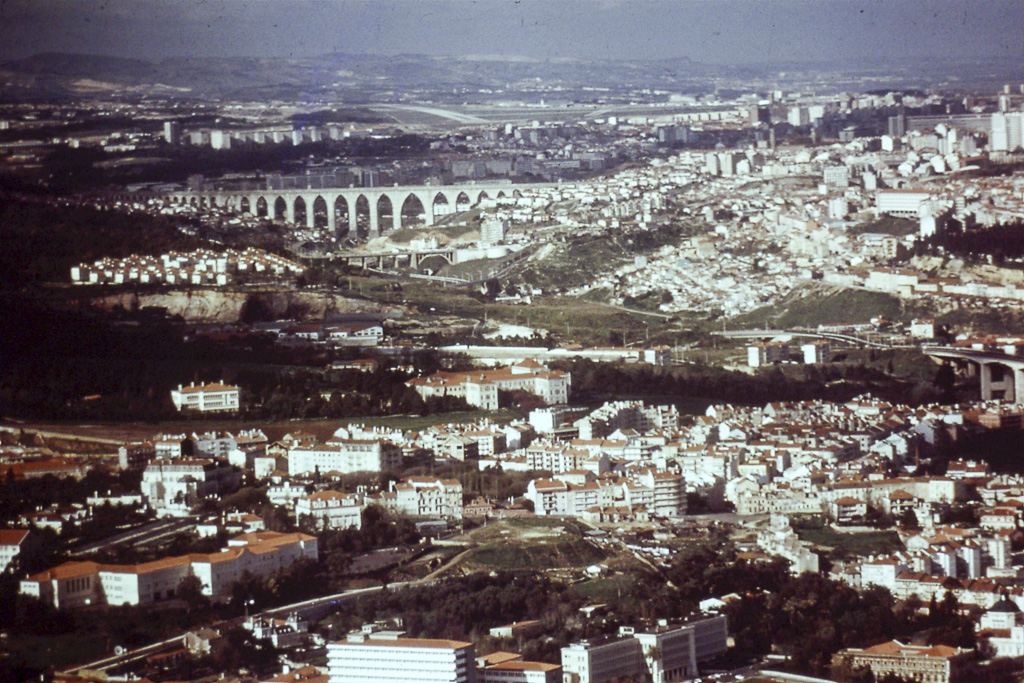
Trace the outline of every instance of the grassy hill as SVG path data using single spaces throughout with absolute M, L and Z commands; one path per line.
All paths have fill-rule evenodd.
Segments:
M 572 520 L 541 518 L 524 518 L 503 520 L 470 532 L 467 540 L 479 544 L 463 557 L 460 563 L 468 569 L 514 570 L 519 569 L 581 568 L 601 562 L 608 558 L 608 554 L 584 538 L 585 526 Z
M 776 304 L 759 308 L 749 313 L 737 317 L 732 322 L 741 326 L 762 327 L 767 323 L 769 327 L 787 328 L 798 327 L 814 327 L 820 324 L 830 324 L 868 322 L 872 317 L 881 316 L 891 320 L 901 318 L 903 313 L 900 301 L 895 297 L 888 294 L 814 284 L 796 289 Z

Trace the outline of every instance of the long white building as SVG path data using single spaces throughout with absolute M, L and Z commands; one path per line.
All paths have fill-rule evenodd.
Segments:
M 479 370 L 468 372 L 439 372 L 427 377 L 415 378 L 406 383 L 425 399 L 434 396 L 453 396 L 465 399 L 468 404 L 487 410 L 498 409 L 498 392 L 519 390 L 537 395 L 549 404 L 562 404 L 568 401 L 571 384 L 571 373 L 549 369 L 535 361 L 527 359 L 517 364 L 493 370 Z
M 473 643 L 450 640 L 407 638 L 396 632 L 351 633 L 347 640 L 327 644 L 330 683 L 392 683 L 399 681 L 406 683 L 477 683 L 476 664 Z
M 246 573 L 260 577 L 268 576 L 302 559 L 318 560 L 317 538 L 299 533 L 258 532 L 239 536 L 229 541 L 229 547 L 220 553 L 183 555 L 134 565 L 116 565 L 91 562 L 67 562 L 20 581 L 20 594 L 36 597 L 58 608 L 70 608 L 93 605 L 140 605 L 173 598 L 183 579 L 193 575 L 201 581 L 203 594 L 215 600 L 228 598 L 232 585 Z
M 288 450 L 288 471 L 291 476 L 311 473 L 318 471 L 322 474 L 333 472 L 348 474 L 359 472 L 379 472 L 398 468 L 401 463 L 401 449 L 393 443 L 382 440 L 334 439 L 325 443 L 301 443 Z

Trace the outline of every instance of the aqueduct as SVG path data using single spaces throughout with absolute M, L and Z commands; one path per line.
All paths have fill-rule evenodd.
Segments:
M 172 192 L 162 195 L 173 204 L 186 204 L 198 207 L 220 207 L 306 226 L 310 228 L 325 227 L 334 232 L 347 223 L 347 233 L 357 234 L 360 216 L 368 222 L 368 234 L 375 237 L 388 230 L 400 230 L 403 226 L 403 215 L 411 225 L 422 215 L 424 226 L 432 225 L 439 216 L 472 208 L 485 198 L 518 197 L 525 191 L 555 187 L 555 183 L 513 184 L 509 182 L 493 182 L 456 185 L 328 188 L 316 189 Z

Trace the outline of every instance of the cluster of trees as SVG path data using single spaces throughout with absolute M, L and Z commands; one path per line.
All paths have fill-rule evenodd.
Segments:
M 112 324 L 103 318 L 67 311 L 49 311 L 25 302 L 0 301 L 0 318 L 19 321 L 19 325 L 0 327 L 0 344 L 9 354 L 0 368 L 0 402 L 8 414 L 22 418 L 161 421 L 182 419 L 170 400 L 170 390 L 181 383 L 223 380 L 243 387 L 241 418 L 276 419 L 434 413 L 469 409 L 463 400 L 449 397 L 424 401 L 414 390 L 405 386 L 406 375 L 383 368 L 374 373 L 322 370 L 333 358 L 353 355 L 350 350 L 329 351 L 275 346 L 271 340 L 251 336 L 221 343 L 202 338 L 185 342 L 180 328 L 163 319 L 136 326 Z M 427 352 L 414 354 L 408 361 L 425 374 L 440 368 L 438 354 Z
M 770 368 L 753 375 L 709 366 L 690 366 L 670 368 L 659 368 L 646 365 L 621 365 L 577 359 L 570 361 L 559 361 L 551 365 L 572 372 L 574 400 L 580 402 L 594 401 L 623 396 L 673 398 L 681 400 L 697 398 L 742 405 L 758 405 L 776 401 L 804 400 L 813 398 L 841 402 L 868 391 L 880 398 L 901 403 L 916 404 L 930 401 L 941 395 L 943 388 L 933 382 L 898 380 L 865 365 L 836 365 L 814 366 L 800 379 L 789 376 L 779 367 Z
M 946 230 L 936 234 L 915 246 L 916 251 L 923 253 L 934 253 L 941 252 L 971 261 L 977 261 L 990 257 L 995 265 L 1005 265 L 1008 260 L 1019 260 L 1024 258 L 1024 221 L 1007 224 L 997 224 L 991 227 L 965 230 L 959 221 L 951 221 Z
M 135 253 L 156 254 L 172 250 L 188 250 L 211 246 L 203 240 L 180 231 L 177 224 L 182 220 L 138 213 L 128 214 L 75 205 L 59 206 L 0 193 L 0 233 L 5 248 L 0 251 L 0 284 L 5 289 L 46 281 L 69 282 L 70 267 L 82 262 L 91 262 L 103 257 L 124 257 Z

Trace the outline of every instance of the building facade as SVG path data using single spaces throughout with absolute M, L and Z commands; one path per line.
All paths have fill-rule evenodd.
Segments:
M 217 383 L 198 385 L 192 384 L 186 387 L 179 385 L 177 389 L 171 391 L 171 398 L 177 411 L 190 410 L 201 412 L 236 411 L 239 409 L 239 387 Z

